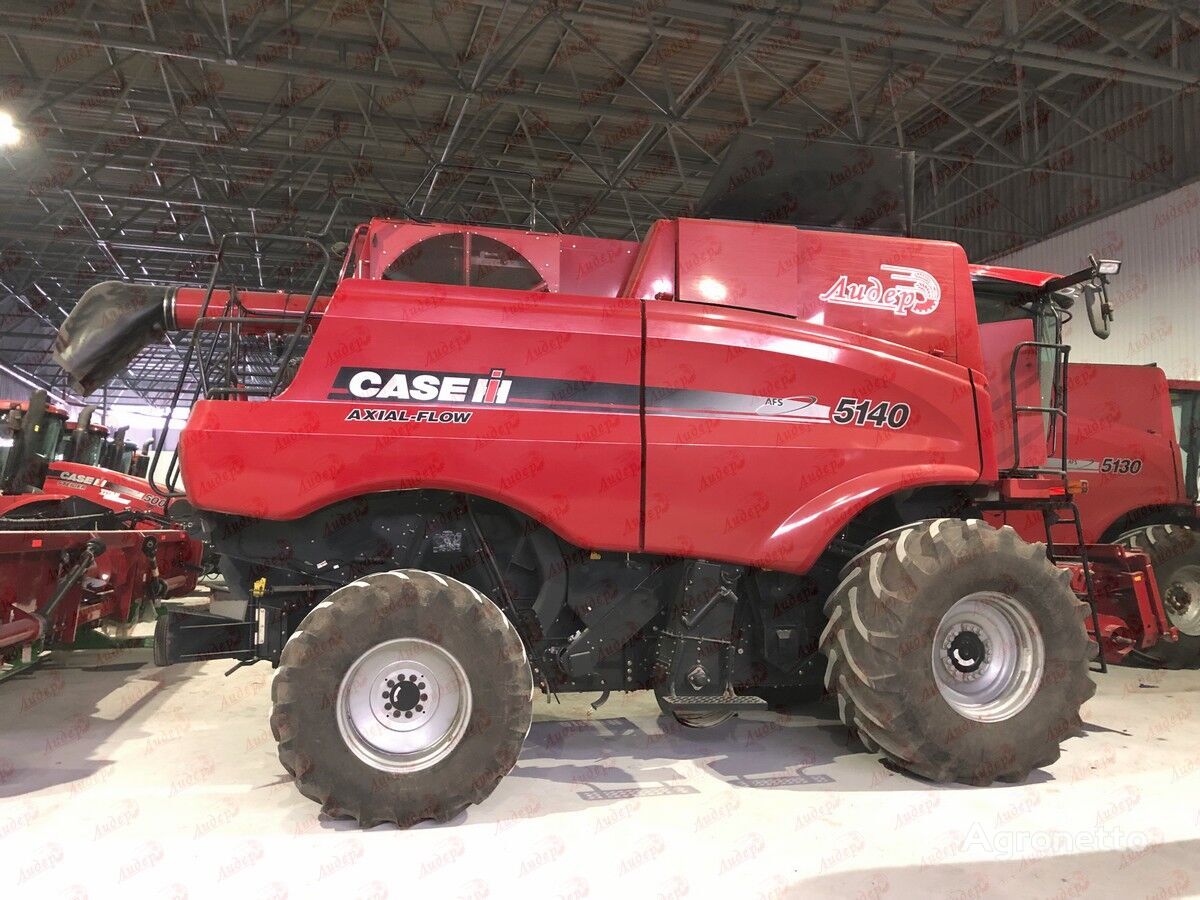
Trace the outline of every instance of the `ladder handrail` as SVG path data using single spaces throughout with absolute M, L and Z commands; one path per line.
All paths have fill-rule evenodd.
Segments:
M 298 244 L 316 248 L 322 262 L 302 313 L 296 316 L 280 317 L 255 317 L 255 323 L 288 324 L 295 322 L 268 388 L 261 394 L 265 398 L 273 397 L 280 389 L 282 380 L 311 316 L 322 286 L 331 268 L 330 250 L 315 236 L 278 234 L 267 235 L 254 231 L 232 231 L 222 235 L 216 250 L 204 295 L 161 430 L 156 439 L 147 472 L 147 480 L 152 491 L 165 499 L 184 498 L 185 492 L 178 489 L 180 472 L 177 446 L 171 455 L 165 476 L 160 479 L 158 472 L 159 461 L 164 453 L 168 434 L 194 364 L 196 368 L 197 386 L 191 393 L 191 406 L 202 397 L 208 398 L 215 394 L 244 393 L 245 397 L 259 396 L 259 392 L 236 388 L 231 384 L 223 388 L 214 388 L 210 378 L 211 368 L 223 338 L 227 338 L 226 381 L 232 380 L 237 368 L 241 345 L 240 326 L 245 317 L 237 315 L 237 288 L 232 286 L 220 315 L 210 315 L 209 311 L 228 244 L 244 238 L 259 243 L 267 240 Z M 202 323 L 217 324 L 216 331 L 201 328 Z M 207 348 L 202 344 L 207 337 Z

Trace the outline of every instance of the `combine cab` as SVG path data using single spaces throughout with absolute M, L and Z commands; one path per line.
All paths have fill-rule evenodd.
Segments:
M 175 399 L 193 403 L 177 456 L 190 510 L 222 555 L 245 614 L 232 618 L 175 613 L 161 620 L 157 659 L 169 663 L 224 657 L 277 665 L 272 722 L 284 766 L 325 811 L 371 824 L 448 818 L 485 797 L 514 762 L 530 722 L 532 692 L 653 690 L 663 711 L 687 726 L 713 726 L 773 699 L 834 693 L 842 718 L 867 745 L 908 770 L 937 781 L 1017 780 L 1054 761 L 1095 687 L 1088 674 L 1091 582 L 1118 564 L 1048 559 L 1046 546 L 983 520 L 1015 509 L 1070 507 L 1063 481 L 1040 462 L 1018 457 L 1022 426 L 1004 434 L 992 400 L 1020 408 L 1039 380 L 1018 388 L 987 376 L 971 276 L 962 248 L 950 243 L 711 220 L 661 220 L 640 243 L 465 226 L 374 220 L 356 231 L 333 295 L 252 292 L 217 285 L 228 242 L 223 241 L 208 289 L 156 288 L 110 282 L 89 289 L 59 332 L 55 356 L 81 390 L 92 391 L 167 330 L 193 333 Z M 1008 335 L 1010 357 L 1026 335 Z
M 1172 412 L 1172 418 L 1181 453 L 1181 478 L 1183 485 L 1183 495 L 1192 506 L 1193 520 L 1200 519 L 1200 491 L 1197 486 L 1200 475 L 1200 382 L 1196 381 L 1171 379 L 1168 383 Z
M 0 514 L 12 506 L 13 498 L 40 491 L 62 440 L 68 416 L 66 410 L 50 404 L 45 391 L 36 391 L 28 401 L 0 401 Z

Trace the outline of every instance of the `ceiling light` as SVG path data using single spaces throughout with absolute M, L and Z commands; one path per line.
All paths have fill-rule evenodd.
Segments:
M 0 111 L 0 146 L 12 146 L 18 144 L 21 139 L 21 131 L 17 128 L 11 115 L 6 112 Z

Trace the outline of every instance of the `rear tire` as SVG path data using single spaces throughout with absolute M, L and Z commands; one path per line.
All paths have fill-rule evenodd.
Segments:
M 1179 639 L 1174 642 L 1163 640 L 1144 650 L 1134 650 L 1126 657 L 1131 661 L 1150 666 L 1171 669 L 1195 668 L 1200 666 L 1200 534 L 1185 525 L 1160 524 L 1147 526 L 1129 531 L 1116 538 L 1115 543 L 1147 553 L 1153 565 L 1156 583 L 1170 622 L 1179 629 Z
M 355 818 L 364 828 L 389 821 L 405 827 L 427 819 L 443 822 L 486 798 L 515 763 L 530 726 L 533 682 L 523 643 L 499 608 L 475 589 L 443 576 L 414 569 L 369 575 L 336 591 L 309 613 L 285 645 L 272 688 L 271 728 L 279 744 L 279 758 L 304 795 L 317 802 L 328 816 Z
M 826 688 L 837 696 L 840 717 L 872 751 L 876 749 L 898 765 L 931 781 L 978 784 L 1023 780 L 1032 769 L 1052 764 L 1058 757 L 1060 741 L 1081 729 L 1080 708 L 1096 689 L 1088 674 L 1085 606 L 1069 588 L 1069 574 L 1047 561 L 1044 544 L 1025 544 L 1009 526 L 997 530 L 979 520 L 940 519 L 895 531 L 860 558 L 825 604 L 829 621 L 820 642 L 827 659 Z

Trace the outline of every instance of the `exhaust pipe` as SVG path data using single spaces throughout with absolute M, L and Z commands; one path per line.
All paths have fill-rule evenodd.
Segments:
M 167 330 L 167 309 L 175 288 L 147 286 L 117 281 L 108 281 L 93 286 L 84 293 L 59 330 L 54 343 L 53 359 L 70 376 L 72 387 L 84 396 L 89 395 L 123 370 L 144 347 L 162 338 Z

